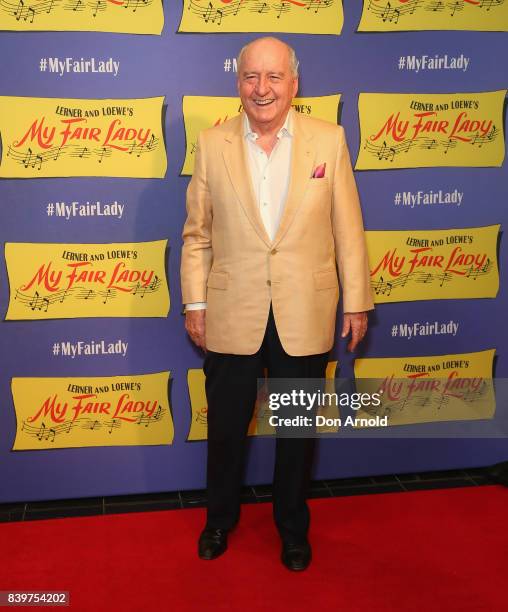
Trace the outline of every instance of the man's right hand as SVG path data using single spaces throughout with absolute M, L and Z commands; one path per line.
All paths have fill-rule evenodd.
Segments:
M 191 339 L 196 345 L 206 351 L 205 339 L 206 309 L 200 309 L 198 310 L 187 310 L 186 313 L 185 327 Z

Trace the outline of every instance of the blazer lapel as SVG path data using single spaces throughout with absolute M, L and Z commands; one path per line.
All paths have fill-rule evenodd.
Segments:
M 270 247 L 271 241 L 265 229 L 255 197 L 246 156 L 245 145 L 243 135 L 243 112 L 232 125 L 230 132 L 225 137 L 226 142 L 223 151 L 223 155 L 227 171 L 232 184 L 237 195 L 240 203 L 251 223 L 261 239 Z
M 255 197 L 246 156 L 246 151 L 243 134 L 243 113 L 239 115 L 232 124 L 230 132 L 226 135 L 223 156 L 228 174 L 241 205 L 259 237 L 269 246 L 274 246 L 281 240 L 289 228 L 301 203 L 303 195 L 311 178 L 312 170 L 316 155 L 316 151 L 312 142 L 313 134 L 305 130 L 297 111 L 289 109 L 292 114 L 293 134 L 290 177 L 288 194 L 277 233 L 272 243 L 265 229 Z
M 297 111 L 291 108 L 293 128 L 293 135 L 291 165 L 290 177 L 288 194 L 279 227 L 272 245 L 276 245 L 283 237 L 289 228 L 302 201 L 304 193 L 311 178 L 312 170 L 314 162 L 316 156 L 316 152 L 312 142 L 313 134 L 305 130 L 301 120 Z

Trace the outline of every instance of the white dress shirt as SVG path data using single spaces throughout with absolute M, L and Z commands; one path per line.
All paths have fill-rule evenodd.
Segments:
M 289 187 L 292 144 L 292 130 L 291 113 L 288 113 L 284 124 L 277 134 L 277 141 L 269 156 L 256 142 L 259 135 L 251 129 L 247 114 L 244 115 L 244 135 L 247 152 L 247 161 L 254 193 L 265 229 L 269 237 L 273 241 L 280 223 Z M 186 304 L 186 310 L 196 310 L 206 308 L 206 302 Z

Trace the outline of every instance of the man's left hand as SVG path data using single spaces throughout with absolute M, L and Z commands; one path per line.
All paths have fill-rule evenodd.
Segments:
M 351 339 L 346 349 L 351 352 L 355 350 L 360 341 L 363 339 L 367 331 L 368 323 L 367 312 L 360 312 L 356 313 L 344 313 L 343 326 L 341 337 L 346 338 L 351 330 Z

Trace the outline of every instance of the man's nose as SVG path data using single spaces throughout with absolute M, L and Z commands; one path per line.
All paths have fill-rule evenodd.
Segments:
M 263 96 L 267 94 L 269 90 L 269 82 L 267 78 L 261 75 L 257 83 L 256 92 L 259 96 Z

